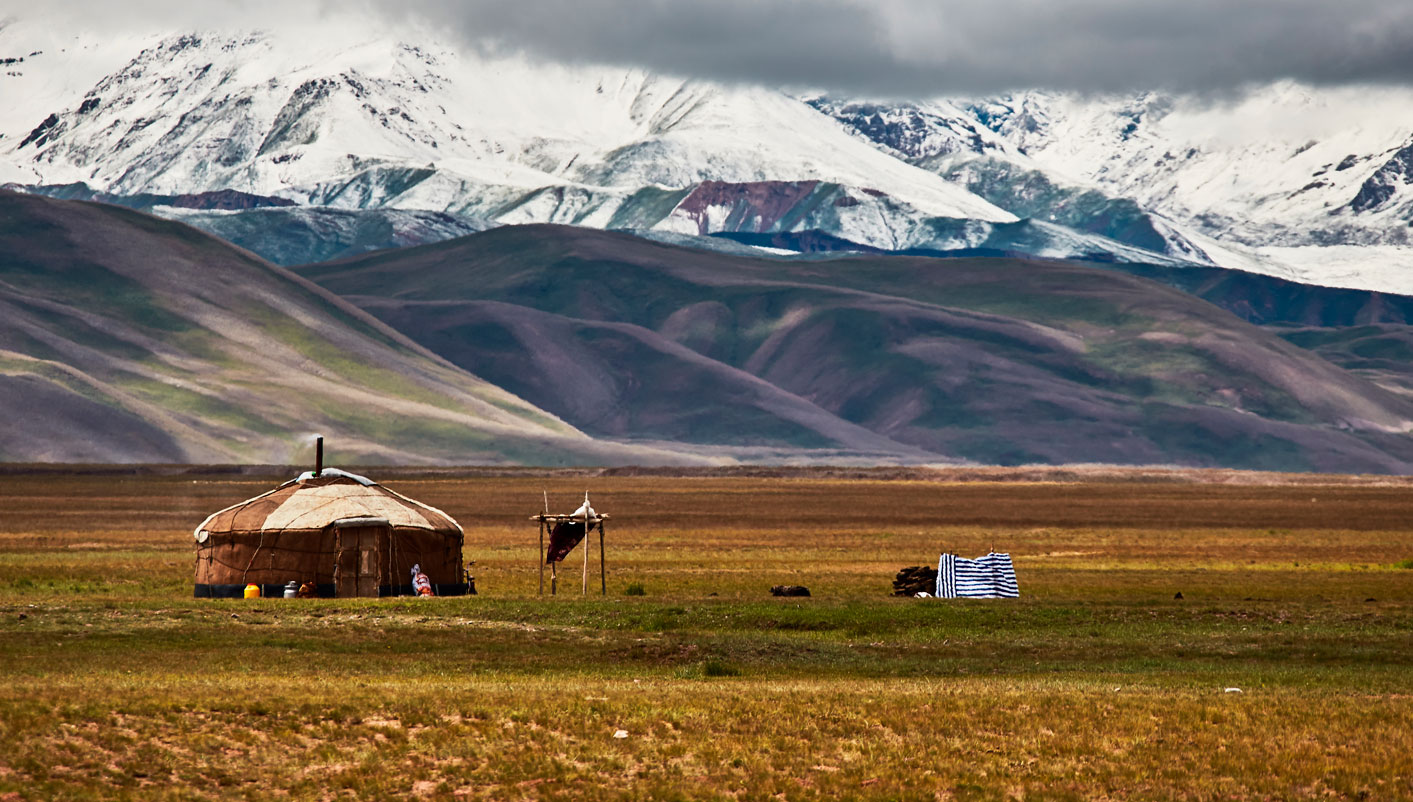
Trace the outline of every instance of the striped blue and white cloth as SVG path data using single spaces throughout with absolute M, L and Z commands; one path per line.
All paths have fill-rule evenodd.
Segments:
M 950 554 L 942 554 L 939 561 L 935 596 L 939 598 L 1017 598 L 1019 594 L 1015 571 L 1009 554 L 993 552 L 977 559 L 966 559 Z

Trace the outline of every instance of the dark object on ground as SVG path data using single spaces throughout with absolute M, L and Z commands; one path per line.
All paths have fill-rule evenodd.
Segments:
M 1173 598 L 1176 600 L 1181 600 L 1184 598 L 1182 593 L 1180 592 L 1176 592 Z
M 778 585 L 771 588 L 771 594 L 775 596 L 802 597 L 807 597 L 811 596 L 810 590 L 803 586 Z
M 741 670 L 733 665 L 718 660 L 712 659 L 705 662 L 702 667 L 704 677 L 733 677 L 741 675 Z
M 645 596 L 646 594 L 645 586 L 641 583 L 631 583 L 624 589 L 624 595 L 629 596 Z
M 897 574 L 893 582 L 893 595 L 897 596 L 914 597 L 918 592 L 935 593 L 938 572 L 936 568 L 925 566 L 914 566 L 901 569 Z

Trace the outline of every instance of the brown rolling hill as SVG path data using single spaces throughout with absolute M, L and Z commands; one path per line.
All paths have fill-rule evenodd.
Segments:
M 0 418 L 0 461 L 285 463 L 305 458 L 313 431 L 328 435 L 332 459 L 364 462 L 589 464 L 695 461 L 672 453 L 597 441 L 556 417 L 444 360 L 329 292 L 279 267 L 194 229 L 119 207 L 0 192 Z
M 664 245 L 621 234 L 553 225 L 499 228 L 456 240 L 299 268 L 298 272 L 373 313 L 432 351 L 597 436 L 773 452 L 876 452 L 902 460 L 937 458 L 1003 464 L 1084 462 L 1395 473 L 1413 468 L 1413 401 L 1198 298 L 1139 276 L 1072 263 L 1010 258 L 931 258 L 866 254 L 804 261 L 744 257 Z

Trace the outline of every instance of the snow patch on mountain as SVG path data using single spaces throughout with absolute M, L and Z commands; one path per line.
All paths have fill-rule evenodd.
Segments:
M 1390 292 L 1413 296 L 1413 248 L 1376 245 L 1334 245 L 1294 247 L 1269 246 L 1256 249 L 1258 256 L 1271 264 L 1284 266 L 1293 270 L 1288 277 L 1302 283 Z M 1268 270 L 1252 271 L 1278 274 Z

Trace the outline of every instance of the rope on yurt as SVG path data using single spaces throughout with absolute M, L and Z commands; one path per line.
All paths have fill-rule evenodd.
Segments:
M 263 546 L 265 531 L 262 528 L 256 549 L 252 554 L 248 563 L 242 574 L 242 584 L 248 581 L 248 574 L 255 560 L 258 556 Z

